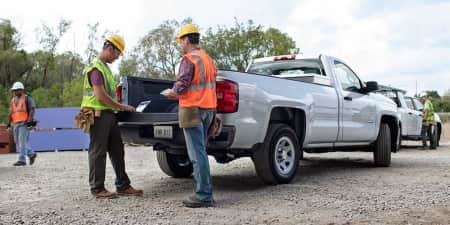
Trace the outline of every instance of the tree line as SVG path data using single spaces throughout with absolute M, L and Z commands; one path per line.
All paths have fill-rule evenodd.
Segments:
M 73 22 L 62 18 L 54 27 L 44 23 L 35 30 L 36 40 L 39 46 L 38 50 L 31 52 L 24 50 L 23 46 L 22 35 L 9 20 L 0 19 L 0 95 L 0 122 L 7 122 L 9 103 L 12 96 L 10 88 L 15 81 L 20 81 L 24 83 L 27 93 L 31 95 L 39 108 L 48 107 L 79 106 L 82 98 L 83 70 L 90 61 L 98 55 L 102 42 L 106 36 L 116 32 L 99 29 L 99 23 L 87 24 L 88 35 L 86 48 L 82 53 L 73 51 L 57 52 L 61 40 L 71 28 Z M 234 18 L 234 25 L 201 28 L 201 47 L 211 55 L 220 69 L 244 71 L 253 58 L 285 54 L 295 54 L 299 52 L 295 42 L 289 35 L 275 28 L 255 24 L 252 20 L 241 22 Z M 194 22 L 189 17 L 181 21 L 173 20 L 167 20 L 147 32 L 133 48 L 128 47 L 119 66 L 119 74 L 114 74 L 117 78 L 121 75 L 127 75 L 175 80 L 177 67 L 181 59 L 182 51 L 175 42 L 176 33 L 182 25 Z M 448 95 L 434 99 L 437 110 L 450 111 L 450 92 Z M 126 38 L 127 34 L 121 34 Z

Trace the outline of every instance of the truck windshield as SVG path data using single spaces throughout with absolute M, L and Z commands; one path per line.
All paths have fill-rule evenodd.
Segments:
M 252 73 L 267 75 L 298 75 L 307 74 L 320 75 L 325 76 L 322 69 L 320 62 L 316 59 L 301 59 L 297 60 L 275 61 L 266 62 L 262 62 L 256 63 L 250 66 L 247 72 Z

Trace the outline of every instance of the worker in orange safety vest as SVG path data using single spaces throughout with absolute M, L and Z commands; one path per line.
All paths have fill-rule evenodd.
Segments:
M 30 96 L 26 95 L 24 91 L 24 85 L 20 82 L 15 82 L 10 90 L 14 93 L 14 97 L 11 99 L 10 106 L 9 120 L 8 127 L 12 127 L 13 131 L 14 140 L 19 151 L 19 158 L 17 162 L 12 165 L 17 166 L 26 166 L 26 156 L 30 157 L 29 158 L 29 164 L 33 165 L 37 156 L 37 154 L 28 146 L 29 132 L 28 127 L 32 124 L 34 120 L 35 104 L 33 100 Z

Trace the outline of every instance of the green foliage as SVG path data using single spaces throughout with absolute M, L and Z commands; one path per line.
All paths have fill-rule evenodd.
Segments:
M 7 123 L 8 121 L 9 111 L 9 107 L 10 97 L 12 96 L 11 93 L 8 88 L 4 87 L 5 86 L 0 86 L 0 123 Z
M 69 82 L 65 82 L 64 85 L 64 89 L 62 99 L 63 97 L 63 106 L 66 107 L 71 107 L 80 106 L 81 104 L 83 93 L 83 78 L 81 75 L 80 77 L 76 79 Z
M 50 82 L 47 82 L 48 76 L 49 71 L 52 70 L 55 64 L 54 60 L 55 60 L 54 54 L 55 54 L 58 45 L 63 35 L 67 32 L 71 25 L 70 21 L 63 19 L 61 19 L 58 24 L 56 28 L 53 28 L 48 25 L 44 23 L 40 29 L 37 29 L 37 34 L 38 41 L 41 45 L 43 52 L 45 52 L 47 56 L 40 65 L 42 65 L 42 73 L 40 85 L 46 87 L 50 87 Z
M 44 23 L 35 31 L 41 50 L 29 53 L 20 49 L 20 33 L 6 20 L 0 20 L 0 94 L 5 97 L 0 100 L 0 121 L 7 119 L 8 105 L 11 95 L 8 88 L 16 81 L 22 81 L 39 108 L 48 107 L 79 106 L 82 98 L 83 82 L 82 72 L 86 63 L 91 61 L 98 53 L 102 41 L 106 36 L 116 32 L 105 30 L 100 38 L 98 37 L 99 23 L 88 24 L 88 41 L 84 59 L 78 54 L 71 52 L 57 53 L 57 48 L 61 39 L 71 27 L 71 21 L 62 18 L 54 27 Z M 219 68 L 244 70 L 253 58 L 272 55 L 291 54 L 299 52 L 294 41 L 286 34 L 274 28 L 265 29 L 260 25 L 255 25 L 251 20 L 244 24 L 237 21 L 234 27 L 219 27 L 214 30 L 210 28 L 202 32 L 201 45 L 216 61 Z M 192 23 L 192 19 L 188 18 L 180 22 L 175 20 L 168 20 L 151 30 L 142 38 L 134 49 L 129 50 L 119 66 L 120 74 L 165 79 L 175 79 L 177 67 L 183 53 L 175 41 L 175 37 L 180 27 L 185 24 Z
M 9 50 L 14 50 L 18 48 L 20 44 L 20 36 L 16 28 L 12 26 L 10 20 L 6 20 L 0 19 L 0 51 Z
M 143 77 L 151 77 L 165 79 L 175 79 L 177 65 L 180 61 L 182 53 L 175 41 L 175 37 L 178 30 L 182 25 L 193 22 L 189 17 L 181 22 L 174 20 L 169 20 L 165 21 L 156 28 L 149 31 L 139 42 L 137 47 L 131 51 L 124 60 L 122 60 L 120 67 L 121 74 L 125 74 Z
M 220 26 L 215 30 L 209 28 L 201 40 L 201 45 L 210 55 L 216 62 L 219 69 L 232 69 L 240 71 L 244 71 L 251 61 L 256 58 L 274 55 L 291 54 L 295 54 L 299 52 L 299 49 L 295 47 L 295 42 L 286 34 L 274 28 L 270 28 L 265 31 L 261 25 L 255 25 L 252 20 L 249 20 L 246 25 L 236 20 L 234 27 L 229 28 Z
M 61 91 L 63 87 L 63 85 L 58 83 L 54 83 L 50 88 L 46 88 L 40 87 L 32 91 L 31 95 L 35 102 L 37 107 L 39 108 L 58 107 L 62 107 L 63 105 L 63 100 L 61 95 Z
M 435 90 L 429 90 L 425 92 L 428 94 L 426 95 L 432 98 L 433 99 L 440 99 L 441 97 L 437 91 Z
M 32 67 L 32 63 L 26 52 L 17 48 L 20 46 L 20 35 L 16 29 L 11 24 L 9 20 L 0 20 L 0 85 L 5 87 L 9 87 L 14 82 L 23 78 L 30 71 Z

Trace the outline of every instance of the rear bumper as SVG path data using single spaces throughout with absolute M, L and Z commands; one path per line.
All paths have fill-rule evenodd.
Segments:
M 150 124 L 136 123 L 118 122 L 121 129 L 122 138 L 124 142 L 137 144 L 152 145 L 154 150 L 162 150 L 174 153 L 175 154 L 181 152 L 186 155 L 186 148 L 183 130 L 178 125 L 178 121 L 173 121 L 171 122 L 167 122 Z M 229 148 L 232 144 L 235 136 L 235 126 L 224 126 L 220 135 L 215 138 L 209 138 L 207 146 L 208 150 L 225 149 Z M 154 138 L 154 126 L 159 126 L 157 125 L 172 126 L 172 138 Z

